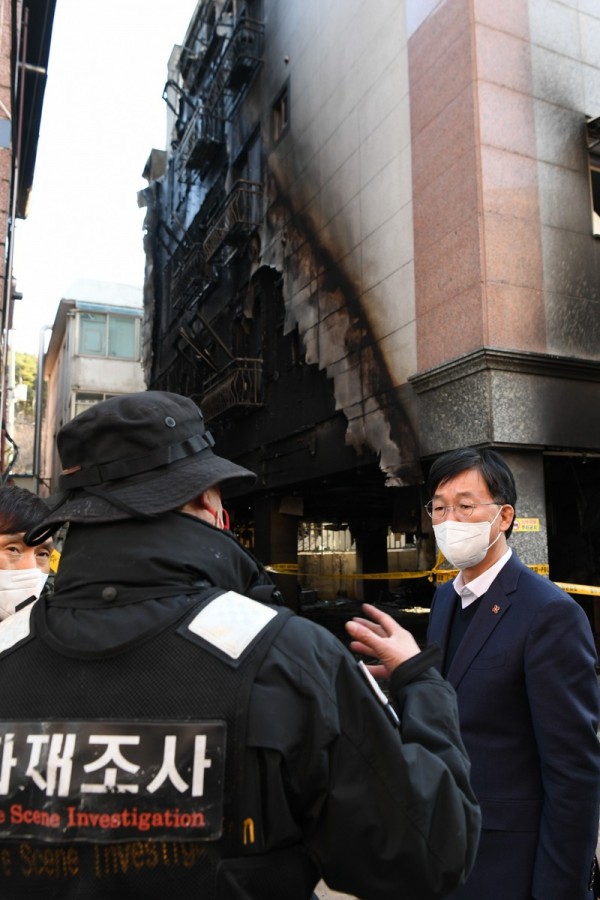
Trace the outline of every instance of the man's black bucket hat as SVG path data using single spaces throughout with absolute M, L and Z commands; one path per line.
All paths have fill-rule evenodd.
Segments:
M 65 522 L 104 523 L 117 520 L 155 517 L 178 508 L 212 486 L 224 484 L 229 492 L 249 488 L 256 480 L 255 474 L 213 453 L 214 440 L 205 427 L 201 411 L 191 399 L 169 392 L 147 391 L 119 396 L 98 403 L 64 425 L 57 434 L 57 446 L 63 468 L 59 481 L 60 493 L 47 499 L 51 512 L 27 533 L 26 539 L 31 545 L 45 540 Z

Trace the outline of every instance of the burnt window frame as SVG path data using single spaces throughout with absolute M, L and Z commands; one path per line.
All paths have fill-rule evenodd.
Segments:
M 271 136 L 274 145 L 277 145 L 286 135 L 290 129 L 291 112 L 290 101 L 290 83 L 288 79 L 277 95 L 271 106 Z M 282 105 L 284 113 L 282 116 Z
M 600 239 L 600 157 L 590 156 L 589 172 L 590 182 L 590 193 L 592 213 L 592 233 L 595 238 Z
M 596 239 L 600 239 L 600 117 L 593 118 L 587 117 L 586 130 L 588 157 L 588 169 L 590 197 L 592 234 Z

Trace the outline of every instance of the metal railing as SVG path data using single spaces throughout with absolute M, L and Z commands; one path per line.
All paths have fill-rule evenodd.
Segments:
M 198 106 L 189 121 L 178 149 L 178 164 L 180 171 L 184 169 L 202 169 L 203 165 L 209 161 L 216 150 L 224 141 L 224 124 L 223 120 L 202 106 Z
M 236 408 L 262 407 L 262 360 L 254 358 L 233 358 L 224 369 L 207 381 L 204 389 L 201 406 L 205 420 L 208 421 Z
M 210 261 L 224 245 L 234 243 L 248 236 L 260 226 L 262 219 L 262 184 L 246 181 L 238 181 L 227 196 L 223 204 L 208 224 L 206 237 L 203 246 L 206 261 Z
M 213 0 L 206 0 L 198 6 L 188 33 L 188 44 L 182 47 L 179 64 L 180 71 L 188 84 L 192 84 L 202 76 L 208 59 L 215 56 L 215 44 L 229 36 L 231 29 L 231 22 L 221 16 L 221 12 Z
M 262 62 L 264 27 L 263 23 L 243 17 L 237 24 L 227 44 L 216 68 L 205 88 L 204 95 L 206 106 L 211 110 L 222 109 L 225 118 L 230 119 L 245 95 L 246 90 L 252 81 Z
M 223 60 L 227 75 L 227 87 L 238 89 L 246 84 L 251 78 L 262 61 L 264 25 L 260 22 L 246 18 L 242 18 L 238 22 L 225 51 Z
M 169 277 L 171 308 L 178 309 L 200 299 L 210 287 L 218 281 L 218 270 L 213 266 L 207 263 L 201 244 L 197 239 L 180 247 L 170 260 Z

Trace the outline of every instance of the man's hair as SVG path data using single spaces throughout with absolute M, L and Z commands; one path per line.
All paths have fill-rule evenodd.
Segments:
M 48 508 L 42 499 L 28 490 L 14 485 L 0 486 L 0 534 L 16 534 L 26 531 L 46 516 L 48 512 Z
M 463 471 L 475 469 L 480 472 L 486 484 L 493 499 L 499 503 L 508 504 L 516 509 L 517 493 L 513 474 L 502 456 L 493 450 L 489 449 L 461 448 L 444 454 L 434 461 L 429 472 L 427 483 L 429 496 L 433 497 L 437 488 Z M 513 526 L 512 522 L 506 533 L 506 538 L 510 536 Z

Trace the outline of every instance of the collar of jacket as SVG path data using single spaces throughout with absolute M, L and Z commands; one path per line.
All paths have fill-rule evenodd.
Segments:
M 265 572 L 256 559 L 241 546 L 234 536 L 188 514 L 173 512 L 155 519 L 145 520 L 128 520 L 94 525 L 70 524 L 55 581 L 55 591 L 49 601 L 52 606 L 96 608 L 136 603 L 148 599 L 195 593 L 210 585 L 244 593 Z

